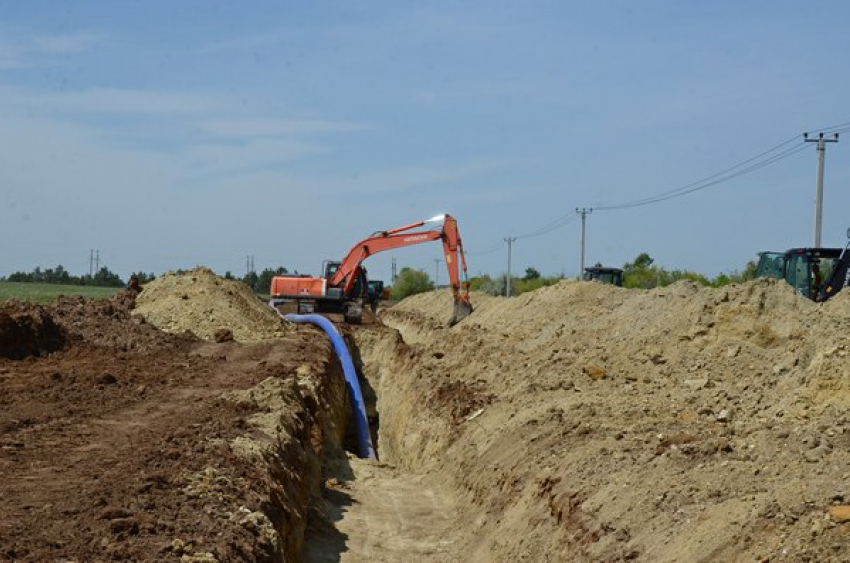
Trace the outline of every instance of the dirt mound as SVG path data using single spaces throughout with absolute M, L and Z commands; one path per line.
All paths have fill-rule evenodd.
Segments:
M 143 290 L 136 299 L 136 307 L 133 314 L 140 316 L 162 330 L 173 333 L 191 332 L 203 340 L 223 340 L 227 330 L 238 342 L 253 342 L 273 340 L 281 337 L 289 331 L 288 324 L 257 298 L 251 290 L 244 284 L 219 277 L 207 268 L 199 268 L 183 274 L 167 274 L 144 286 Z
M 6 302 L 0 305 L 0 357 L 16 360 L 23 359 L 27 357 L 43 355 L 61 349 L 65 343 L 65 335 L 46 310 L 42 307 L 28 304 L 13 302 Z
M 847 409 L 850 405 L 850 291 L 820 305 L 799 296 L 783 281 L 759 280 L 715 289 L 684 282 L 651 290 L 629 290 L 596 283 L 567 281 L 510 299 L 473 296 L 474 314 L 449 330 L 443 321 L 450 315 L 451 297 L 444 291 L 410 297 L 382 314 L 386 323 L 401 330 L 405 341 L 393 361 L 385 359 L 378 390 L 383 450 L 389 462 L 450 476 L 468 508 L 460 520 L 479 523 L 463 531 L 458 544 L 471 559 L 581 561 L 635 560 L 642 561 L 751 560 L 838 561 L 850 546 L 850 535 L 835 512 L 850 501 L 845 487 L 850 457 Z M 445 411 L 471 414 L 446 420 Z M 429 397 L 429 401 L 410 401 L 407 396 Z
M 345 428 L 338 425 L 340 405 L 328 403 L 329 395 L 341 404 L 345 386 L 328 345 L 311 330 L 293 331 L 286 338 L 267 343 L 207 343 L 190 336 L 167 334 L 131 313 L 134 295 L 130 290 L 105 301 L 66 297 L 47 307 L 6 302 L 0 309 L 0 418 L 0 561 L 298 561 L 310 508 L 319 494 L 319 459 L 324 448 L 338 448 Z M 58 333 L 66 335 L 64 348 L 48 354 L 57 344 L 50 337 Z M 244 449 L 260 452 L 258 458 L 245 460 Z M 31 356 L 18 361 L 22 351 Z
M 172 346 L 182 340 L 186 340 L 186 335 L 174 335 L 162 332 L 154 326 L 145 322 L 144 318 L 131 316 L 135 301 L 136 292 L 130 290 L 119 293 L 108 299 L 86 299 L 80 296 L 62 296 L 47 308 L 52 316 L 68 335 L 68 341 L 72 346 L 87 345 L 113 347 L 119 350 L 154 351 L 164 346 Z

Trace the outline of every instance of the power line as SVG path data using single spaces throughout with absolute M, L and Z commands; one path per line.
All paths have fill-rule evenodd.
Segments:
M 799 137 L 783 142 L 755 156 L 740 162 L 733 166 L 699 180 L 661 194 L 619 204 L 595 206 L 596 210 L 612 210 L 636 207 L 657 203 L 709 188 L 759 169 L 789 157 L 807 148 L 805 141 L 800 141 L 795 145 L 759 162 L 753 162 L 798 139 Z M 748 166 L 741 168 L 749 163 L 753 163 Z
M 563 227 L 577 220 L 577 216 L 572 213 L 561 217 L 550 223 L 546 226 L 527 234 L 517 236 L 516 239 L 525 239 L 538 237 Z
M 482 256 L 486 255 L 491 254 L 498 251 L 502 249 L 502 242 L 499 242 L 494 245 L 490 247 L 486 250 L 480 251 L 465 251 L 465 254 L 469 256 Z
M 762 152 L 715 173 L 695 181 L 662 193 L 623 203 L 607 205 L 598 205 L 593 208 L 602 211 L 625 209 L 654 204 L 709 188 L 760 169 L 790 157 L 806 149 L 808 145 L 798 134 Z M 538 237 L 563 227 L 584 216 L 570 212 L 535 230 L 512 238 L 518 240 Z M 850 131 L 850 120 L 819 129 L 827 134 L 836 134 Z M 475 256 L 481 256 L 494 253 L 501 247 L 501 242 L 484 251 L 466 253 Z M 798 142 L 791 147 L 787 147 L 796 141 Z
M 846 127 L 850 126 L 850 121 L 849 121 L 825 127 L 820 127 L 812 129 L 808 131 L 810 133 L 814 131 L 822 131 L 826 134 L 830 134 L 836 132 L 835 130 L 842 128 L 846 128 Z

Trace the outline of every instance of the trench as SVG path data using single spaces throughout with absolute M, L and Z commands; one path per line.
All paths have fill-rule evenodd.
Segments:
M 440 478 L 406 453 L 404 443 L 409 440 L 408 433 L 422 432 L 409 425 L 407 407 L 421 401 L 403 381 L 404 375 L 395 372 L 411 359 L 410 351 L 396 330 L 381 326 L 356 328 L 346 333 L 346 340 L 358 372 L 378 459 L 363 459 L 354 454 L 357 450 L 351 431 L 346 432 L 345 451 L 335 450 L 323 461 L 322 490 L 320 506 L 308 530 L 304 546 L 303 560 L 308 563 L 396 561 L 431 562 L 452 560 L 453 535 L 457 522 L 455 497 Z

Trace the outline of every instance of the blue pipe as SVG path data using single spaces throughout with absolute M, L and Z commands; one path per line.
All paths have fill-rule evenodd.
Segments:
M 365 407 L 356 372 L 351 357 L 342 337 L 333 324 L 326 318 L 317 314 L 287 314 L 282 317 L 289 321 L 297 323 L 309 323 L 320 327 L 326 332 L 341 363 L 350 396 L 355 408 L 354 418 L 355 428 L 357 434 L 359 453 L 359 457 L 364 458 L 375 459 L 376 455 L 373 446 Z

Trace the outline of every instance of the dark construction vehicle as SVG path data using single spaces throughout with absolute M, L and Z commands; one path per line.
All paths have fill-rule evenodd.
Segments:
M 850 262 L 850 254 L 847 250 L 850 245 L 850 240 L 844 248 L 793 248 L 783 252 L 760 252 L 756 277 L 783 279 L 800 294 L 815 301 L 826 301 L 848 285 L 848 266 Z M 848 240 L 850 237 L 850 229 L 848 229 Z
M 604 283 L 622 287 L 623 285 L 623 270 L 618 268 L 608 267 L 602 266 L 600 262 L 593 266 L 585 268 L 583 280 L 587 281 L 594 280 Z
M 366 296 L 366 300 L 374 313 L 377 310 L 379 302 L 388 298 L 389 290 L 385 288 L 385 283 L 381 280 L 368 280 Z
M 385 231 L 379 231 L 356 244 L 340 262 L 324 261 L 321 277 L 299 276 L 277 276 L 272 279 L 271 290 L 271 305 L 285 312 L 310 313 L 314 312 L 329 315 L 342 315 L 346 322 L 357 323 L 361 322 L 363 306 L 370 304 L 369 281 L 362 263 L 368 257 L 379 252 L 439 240 L 443 241 L 444 259 L 448 270 L 454 301 L 453 314 L 448 324 L 453 325 L 472 313 L 465 257 L 456 219 L 447 214 Z M 415 230 L 429 223 L 442 223 L 439 229 Z

